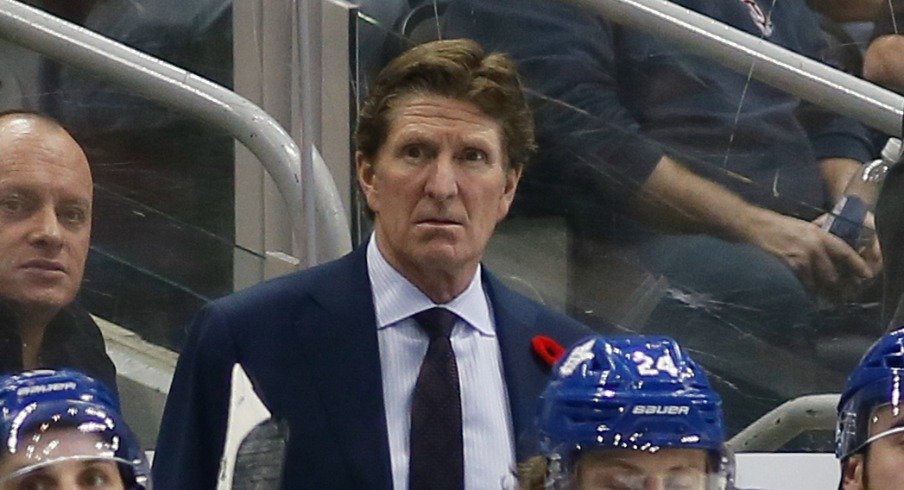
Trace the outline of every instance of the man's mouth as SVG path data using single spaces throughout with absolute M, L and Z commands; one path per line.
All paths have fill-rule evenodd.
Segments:
M 461 223 L 459 223 L 455 221 L 449 220 L 422 220 L 421 223 L 431 224 L 444 225 L 457 225 Z
M 422 220 L 415 223 L 419 226 L 422 226 L 428 229 L 443 230 L 443 229 L 450 230 L 462 226 L 460 222 L 450 220 L 434 219 L 429 219 L 427 220 Z
M 33 259 L 25 262 L 19 268 L 37 272 L 57 272 L 66 273 L 66 267 L 61 263 L 57 261 L 45 259 Z
M 445 226 L 462 225 L 461 221 L 456 219 L 445 217 L 427 217 L 416 220 L 416 224 L 424 224 L 438 226 Z

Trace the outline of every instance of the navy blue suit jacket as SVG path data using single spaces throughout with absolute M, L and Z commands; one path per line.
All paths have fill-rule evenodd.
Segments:
M 238 361 L 248 374 L 256 390 L 274 417 L 288 422 L 290 431 L 283 488 L 389 489 L 392 483 L 375 315 L 367 269 L 365 247 L 334 262 L 276 279 L 208 304 L 198 316 L 180 357 L 165 409 L 154 462 L 155 487 L 162 489 L 214 489 L 227 426 L 232 365 Z M 590 333 L 585 327 L 506 288 L 489 273 L 483 277 L 495 316 L 519 457 L 526 457 L 532 433 L 537 398 L 545 384 L 549 369 L 531 352 L 530 341 L 536 335 L 547 335 L 567 345 Z

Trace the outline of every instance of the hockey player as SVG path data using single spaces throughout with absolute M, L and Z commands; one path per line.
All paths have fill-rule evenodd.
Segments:
M 541 488 L 611 490 L 703 490 L 732 488 L 733 459 L 725 447 L 721 399 L 711 388 L 703 372 L 671 338 L 636 336 L 619 338 L 593 337 L 585 339 L 567 351 L 553 369 L 553 376 L 542 396 L 539 419 L 542 455 L 522 467 L 520 487 L 531 490 Z
M 904 374 L 904 328 L 889 333 L 878 340 L 866 354 L 850 376 L 840 400 L 836 436 L 836 456 L 840 459 L 842 474 L 839 488 L 843 490 L 887 490 L 904 488 L 904 400 L 902 396 L 902 378 Z
M 121 417 L 117 403 L 109 391 L 100 382 L 74 371 L 55 371 L 43 370 L 5 377 L 0 382 L 0 490 L 25 490 L 42 489 L 65 490 L 150 490 L 149 469 L 146 459 L 137 441 Z

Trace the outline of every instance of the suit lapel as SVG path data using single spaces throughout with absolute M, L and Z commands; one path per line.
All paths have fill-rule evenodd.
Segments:
M 369 488 L 391 488 L 391 473 L 375 315 L 366 263 L 366 247 L 362 246 L 342 260 L 339 271 L 312 296 L 320 308 L 312 308 L 300 318 L 296 329 L 301 337 L 301 345 L 310 369 L 310 378 L 320 393 L 323 404 L 352 471 L 361 476 L 362 484 Z
M 544 388 L 548 375 L 548 369 L 534 355 L 530 347 L 530 341 L 536 335 L 543 334 L 536 322 L 538 311 L 535 305 L 514 293 L 488 272 L 484 272 L 484 280 L 492 303 L 503 364 L 506 386 L 508 391 L 517 456 L 520 461 L 536 451 L 536 416 L 537 398 Z

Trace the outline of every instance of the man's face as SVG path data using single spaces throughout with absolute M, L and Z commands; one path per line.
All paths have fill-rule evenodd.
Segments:
M 50 311 L 57 310 L 73 300 L 81 282 L 88 250 L 91 224 L 92 182 L 86 157 L 76 142 L 63 131 L 42 121 L 24 117 L 0 118 L 0 296 L 11 301 L 16 308 L 35 308 Z
M 47 439 L 47 444 L 35 451 L 28 451 L 24 446 L 14 454 L 4 456 L 0 465 L 1 490 L 124 490 L 124 484 L 117 465 L 113 460 L 101 458 L 90 458 L 98 453 L 96 446 L 98 439 L 93 435 L 81 433 L 76 429 L 69 429 L 42 434 L 42 439 Z M 38 462 L 28 456 L 36 453 L 44 455 L 49 460 L 60 459 L 45 465 L 37 466 L 31 470 L 25 470 Z M 24 472 L 12 478 L 9 477 L 18 470 Z
M 868 454 L 856 454 L 850 457 L 844 466 L 842 480 L 844 490 L 890 490 L 904 489 L 904 432 L 898 432 L 877 439 L 870 444 L 866 450 Z M 870 421 L 870 437 L 894 428 L 904 426 L 904 407 L 896 412 L 891 406 L 884 406 L 876 410 Z
M 581 456 L 576 467 L 577 488 L 581 490 L 703 490 L 707 488 L 707 454 L 704 450 L 684 449 L 664 449 L 654 453 L 624 449 L 595 451 Z
M 496 225 L 508 213 L 521 172 L 508 167 L 500 124 L 473 104 L 439 96 L 415 95 L 400 99 L 390 113 L 390 127 L 385 141 L 372 162 L 359 153 L 357 157 L 358 177 L 368 204 L 375 214 L 375 230 L 380 250 L 390 263 L 404 274 L 408 271 L 437 271 L 453 275 L 472 274 Z

